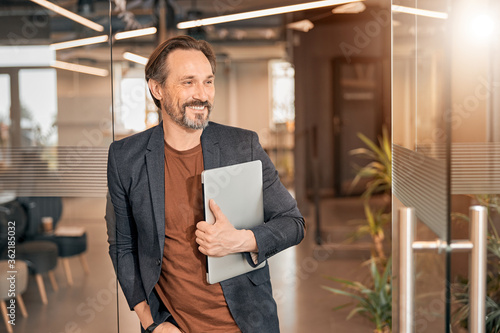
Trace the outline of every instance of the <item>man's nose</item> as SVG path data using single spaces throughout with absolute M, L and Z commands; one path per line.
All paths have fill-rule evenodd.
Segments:
M 198 83 L 200 84 L 197 84 L 194 92 L 193 98 L 201 101 L 204 102 L 208 100 L 208 96 L 207 89 L 202 83 Z

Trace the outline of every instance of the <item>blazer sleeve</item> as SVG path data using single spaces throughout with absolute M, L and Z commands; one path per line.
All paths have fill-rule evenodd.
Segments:
M 250 255 L 247 255 L 248 262 L 255 267 L 273 255 L 289 247 L 296 245 L 301 242 L 305 234 L 305 222 L 298 208 L 295 200 L 281 182 L 278 173 L 270 159 L 260 144 L 256 133 L 252 132 L 252 160 L 261 160 L 263 169 L 263 187 L 264 215 L 265 223 L 261 225 L 251 229 L 255 236 L 258 248 L 257 259 L 257 263 L 252 259 Z
M 108 188 L 113 210 L 107 208 L 106 221 L 108 233 L 109 253 L 119 282 L 131 310 L 139 303 L 147 299 L 140 274 L 138 257 L 137 238 L 137 230 L 131 209 L 127 194 L 120 180 L 115 157 L 115 146 L 113 143 L 109 148 L 107 173 L 108 181 Z

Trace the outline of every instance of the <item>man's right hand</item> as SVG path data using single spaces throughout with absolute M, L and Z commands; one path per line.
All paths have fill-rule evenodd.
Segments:
M 156 328 L 153 332 L 154 333 L 182 333 L 182 331 L 170 322 L 165 322 L 156 327 L 158 328 Z
M 142 326 L 145 329 L 154 322 L 151 313 L 150 308 L 145 300 L 135 305 L 134 310 L 138 316 Z M 154 329 L 154 333 L 183 333 L 182 331 L 170 322 L 164 322 L 159 325 Z

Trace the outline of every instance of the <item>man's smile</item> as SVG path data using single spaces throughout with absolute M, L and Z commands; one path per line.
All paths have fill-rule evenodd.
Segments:
M 205 106 L 197 106 L 189 105 L 191 106 L 187 106 L 190 108 L 197 111 L 201 111 L 205 110 Z

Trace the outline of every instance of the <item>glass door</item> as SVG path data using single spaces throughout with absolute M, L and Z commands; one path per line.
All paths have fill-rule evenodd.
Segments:
M 393 105 L 392 128 L 393 152 L 393 213 L 395 224 L 393 228 L 395 236 L 393 242 L 395 250 L 398 246 L 397 224 L 400 207 L 413 207 L 417 219 L 414 239 L 420 241 L 429 241 L 437 239 L 448 242 L 449 220 L 448 166 L 445 155 L 437 154 L 446 151 L 448 138 L 446 124 L 445 112 L 448 102 L 447 96 L 448 74 L 446 70 L 446 59 L 447 49 L 446 36 L 447 20 L 415 14 L 414 9 L 422 9 L 447 12 L 446 1 L 423 3 L 421 0 L 393 1 Z M 413 255 L 414 272 L 418 272 L 413 278 L 413 307 L 407 310 L 413 312 L 413 332 L 443 332 L 446 325 L 448 307 L 446 287 L 448 279 L 448 256 L 444 250 L 440 253 L 436 252 L 417 253 Z M 394 295 L 397 295 L 400 279 L 394 278 Z M 398 311 L 394 311 L 394 325 L 399 325 Z M 398 261 L 397 254 L 393 258 L 395 265 Z M 396 298 L 395 302 L 405 302 Z
M 117 332 L 117 290 L 115 274 L 109 257 L 104 218 L 107 186 L 106 181 L 107 149 L 113 139 L 111 117 L 112 106 L 111 45 L 107 43 L 110 33 L 110 1 L 42 1 L 2 1 L 0 5 L 0 260 L 3 264 L 0 274 L 4 280 L 7 249 L 4 237 L 9 229 L 9 247 L 13 248 L 9 273 L 14 275 L 16 290 L 7 298 L 11 323 L 0 322 L 0 331 L 15 332 Z
M 478 299 L 479 304 L 491 304 L 485 310 L 492 312 L 499 301 L 494 299 L 498 292 L 498 257 L 492 244 L 497 244 L 498 207 L 500 188 L 499 111 L 498 28 L 494 24 L 494 18 L 499 16 L 498 5 L 490 1 L 459 1 L 393 0 L 392 5 L 393 30 L 392 45 L 393 80 L 392 84 L 393 196 L 393 250 L 394 270 L 393 331 L 406 332 L 443 332 L 478 331 L 471 324 L 475 314 L 468 310 L 472 303 L 471 295 L 484 289 L 487 281 L 489 299 L 483 296 Z M 479 286 L 471 285 L 474 248 L 479 249 L 478 245 L 472 243 L 474 221 L 470 218 L 469 208 L 476 205 L 486 206 L 489 222 L 487 239 L 485 233 L 481 239 L 488 243 L 488 264 L 480 270 Z M 401 232 L 405 217 L 415 218 L 411 237 Z M 494 332 L 482 314 L 482 332 Z M 409 293 L 401 293 L 408 281 L 412 282 Z M 412 208 L 412 214 L 400 215 L 402 208 Z M 400 271 L 401 265 L 412 268 L 408 271 Z M 405 259 L 411 260 L 411 265 L 405 266 Z

